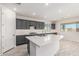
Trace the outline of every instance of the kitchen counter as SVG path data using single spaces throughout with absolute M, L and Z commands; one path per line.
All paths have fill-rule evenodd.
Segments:
M 26 36 L 26 38 L 28 38 L 30 42 L 30 56 L 51 56 L 55 55 L 55 54 L 59 49 L 59 40 L 63 38 L 63 36 L 61 35 L 56 35 L 50 34 L 52 35 L 39 36 Z
M 39 33 L 33 33 L 27 34 L 24 36 L 43 36 L 52 34 L 57 35 L 56 31 L 55 33 L 41 33 L 37 34 Z
M 33 36 L 27 37 L 26 35 L 26 39 L 27 38 L 38 46 L 40 47 L 45 45 L 53 41 L 54 39 L 59 40 L 60 38 L 60 36 L 58 35 L 47 35 L 45 36 Z

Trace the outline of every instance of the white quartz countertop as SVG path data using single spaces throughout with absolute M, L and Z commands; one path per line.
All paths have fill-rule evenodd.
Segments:
M 48 35 L 44 36 L 26 36 L 26 38 L 27 38 L 32 42 L 36 44 L 36 45 L 40 47 L 52 42 L 55 40 L 59 40 L 63 38 L 63 36 L 59 35 Z

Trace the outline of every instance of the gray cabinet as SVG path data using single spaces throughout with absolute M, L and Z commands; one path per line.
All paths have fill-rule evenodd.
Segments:
M 26 21 L 26 25 L 25 23 L 26 29 L 30 29 L 30 23 L 27 19 Z
M 51 24 L 51 29 L 55 29 L 55 24 Z
M 16 29 L 26 29 L 26 21 L 25 20 L 17 19 L 16 20 Z
M 30 26 L 34 26 L 35 28 L 36 22 L 34 21 L 30 21 L 30 24 L 29 22 Z
M 43 22 L 36 22 L 36 26 L 35 24 L 36 28 L 37 29 L 44 29 L 45 26 Z
M 34 26 L 36 30 L 37 29 L 44 29 L 45 25 L 44 27 L 44 22 L 40 22 L 27 20 L 20 19 L 16 19 L 16 29 L 30 29 L 30 26 Z
M 16 23 L 16 29 L 21 29 L 21 20 L 18 20 L 17 18 Z
M 35 28 L 38 29 L 39 29 L 39 23 L 37 21 L 35 24 Z
M 17 36 L 16 37 L 16 45 L 28 44 L 29 42 L 29 41 L 26 37 L 25 39 L 25 35 L 19 35 Z
M 22 26 L 21 27 L 22 29 L 26 29 L 26 21 L 24 20 L 20 21 L 23 22 L 21 24 Z
M 40 29 L 44 29 L 45 26 L 43 22 L 41 23 L 40 24 Z

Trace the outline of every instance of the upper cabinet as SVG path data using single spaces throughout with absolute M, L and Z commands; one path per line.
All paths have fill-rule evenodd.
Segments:
M 16 29 L 22 29 L 21 26 L 22 28 L 22 23 L 21 25 L 22 21 L 18 19 L 16 19 Z
M 29 26 L 29 24 L 30 26 L 29 21 L 24 20 L 20 19 L 16 19 L 16 29 L 30 29 Z
M 25 27 L 26 29 L 30 29 L 29 25 L 30 27 L 30 21 L 26 20 L 24 21 L 26 22 Z
M 31 26 L 34 26 L 34 29 L 44 29 L 45 25 L 44 27 L 44 22 L 40 22 L 27 20 L 20 19 L 16 19 L 16 29 L 30 29 Z
M 51 29 L 55 29 L 55 24 L 51 24 Z
M 43 22 L 37 22 L 36 25 L 36 29 L 44 29 L 45 26 Z

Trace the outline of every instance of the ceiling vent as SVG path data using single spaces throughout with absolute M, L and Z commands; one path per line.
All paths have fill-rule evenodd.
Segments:
M 23 3 L 16 3 L 17 6 L 18 4 L 18 6 L 22 4 Z

